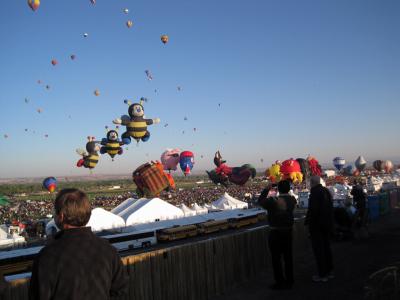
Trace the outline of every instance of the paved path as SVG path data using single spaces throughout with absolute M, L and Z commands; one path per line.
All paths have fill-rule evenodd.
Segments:
M 311 281 L 312 274 L 315 274 L 316 268 L 311 250 L 296 259 L 295 264 L 295 284 L 292 290 L 278 291 L 272 291 L 268 287 L 273 281 L 272 274 L 272 270 L 266 271 L 253 280 L 232 288 L 231 290 L 224 295 L 211 299 L 214 300 L 257 300 L 261 299 L 274 300 L 282 299 L 299 300 L 307 299 L 326 300 L 334 299 L 337 300 L 350 300 L 363 299 L 363 288 L 366 280 L 370 274 L 382 268 L 390 265 L 396 262 L 400 262 L 400 211 L 396 211 L 389 215 L 384 217 L 369 226 L 371 235 L 369 239 L 362 241 L 355 241 L 337 242 L 333 243 L 332 247 L 334 258 L 335 272 L 336 278 L 326 283 L 315 283 Z

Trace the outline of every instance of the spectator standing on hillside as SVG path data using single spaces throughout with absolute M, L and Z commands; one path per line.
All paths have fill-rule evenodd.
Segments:
M 312 247 L 316 261 L 318 270 L 318 275 L 314 275 L 312 279 L 316 282 L 326 282 L 333 277 L 333 266 L 332 255 L 330 245 L 330 238 L 334 230 L 333 213 L 333 206 L 332 197 L 328 189 L 321 184 L 321 178 L 318 176 L 312 176 L 310 179 L 311 191 L 310 189 L 309 205 L 306 217 L 305 223 L 309 228 Z
M 292 229 L 294 222 L 293 212 L 296 205 L 296 199 L 292 196 L 288 194 L 290 190 L 290 184 L 288 180 L 283 180 L 278 183 L 278 189 L 279 195 L 275 196 L 269 196 L 271 188 L 269 187 L 263 190 L 259 198 L 259 204 L 267 210 L 270 229 L 268 240 L 270 250 L 275 281 L 276 282 L 269 287 L 272 289 L 288 289 L 292 287 L 294 283 L 293 270 L 292 239 Z M 283 273 L 282 260 L 283 258 L 285 273 Z
M 71 300 L 90 299 L 118 299 L 126 295 L 128 287 L 128 278 L 117 251 L 105 240 L 100 238 L 93 234 L 90 227 L 84 227 L 89 220 L 91 213 L 90 203 L 85 193 L 76 189 L 65 189 L 60 191 L 56 198 L 54 206 L 55 210 L 55 224 L 62 230 L 54 236 L 54 240 L 42 249 L 34 262 L 31 279 L 29 295 L 29 299 L 55 299 L 60 300 L 67 299 Z

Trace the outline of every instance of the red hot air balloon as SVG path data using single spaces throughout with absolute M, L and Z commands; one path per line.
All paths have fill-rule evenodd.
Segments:
M 55 66 L 56 66 L 58 62 L 57 61 L 56 59 L 53 59 L 51 62 L 52 65 Z

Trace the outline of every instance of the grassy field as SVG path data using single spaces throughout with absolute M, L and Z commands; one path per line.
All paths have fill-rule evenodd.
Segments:
M 130 179 L 122 179 L 120 180 L 110 180 L 88 181 L 62 182 L 58 183 L 57 190 L 60 190 L 66 188 L 77 188 L 86 192 L 91 199 L 97 196 L 110 196 L 122 194 L 128 192 L 133 192 L 136 190 L 136 186 Z M 31 183 L 27 184 L 4 184 L 0 185 L 0 195 L 5 195 L 10 197 L 15 200 L 40 200 L 42 201 L 55 199 L 55 193 L 51 194 L 45 190 L 40 183 Z M 188 177 L 176 177 L 175 180 L 177 189 L 181 188 L 186 189 L 197 186 L 196 182 L 202 180 L 206 181 L 208 178 L 205 176 L 192 176 Z M 206 182 L 201 186 L 210 187 L 215 186 L 211 183 Z M 111 189 L 115 186 L 119 186 L 119 189 Z

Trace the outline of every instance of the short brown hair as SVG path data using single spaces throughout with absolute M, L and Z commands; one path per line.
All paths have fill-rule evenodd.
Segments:
M 87 196 L 84 192 L 74 188 L 70 188 L 61 190 L 57 195 L 54 206 L 55 208 L 55 213 L 59 216 L 63 213 L 63 223 L 66 224 L 79 227 L 85 226 L 88 222 L 90 218 L 91 214 L 91 206 L 89 200 Z

